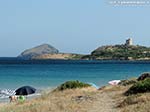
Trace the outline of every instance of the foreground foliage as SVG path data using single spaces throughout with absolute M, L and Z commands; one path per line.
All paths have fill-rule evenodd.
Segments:
M 135 84 L 137 81 L 137 79 L 133 78 L 132 79 L 122 80 L 121 81 L 120 83 L 119 81 L 119 85 L 126 86 L 133 84 Z
M 57 86 L 56 90 L 60 90 L 61 91 L 67 89 L 71 89 L 80 88 L 92 86 L 90 84 L 84 83 L 77 80 L 75 81 L 68 81 L 62 84 L 58 87 Z
M 149 72 L 141 74 L 141 76 L 139 76 L 137 80 L 139 81 L 144 80 L 147 78 L 150 78 L 150 73 Z
M 87 111 L 92 104 L 91 103 L 92 99 L 96 93 L 97 92 L 93 92 L 92 88 L 84 88 L 80 89 L 69 89 L 62 92 L 62 91 L 51 92 L 49 93 L 48 91 L 44 93 L 40 96 L 37 98 L 32 99 L 30 100 L 26 100 L 26 101 L 21 103 L 15 102 L 8 104 L 0 105 L 0 112 L 87 112 Z M 81 99 L 80 104 L 78 101 L 78 96 L 84 96 Z M 88 94 L 90 94 L 90 97 L 89 99 Z M 91 96 L 91 94 L 92 94 L 94 95 Z
M 125 95 L 130 95 L 139 93 L 150 92 L 150 78 L 148 78 L 142 81 L 139 81 L 136 83 L 131 87 L 129 89 L 126 93 L 125 91 Z

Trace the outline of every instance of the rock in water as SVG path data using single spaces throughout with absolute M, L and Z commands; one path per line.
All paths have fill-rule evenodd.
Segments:
M 57 50 L 57 49 L 50 45 L 46 44 L 41 44 L 43 45 L 40 45 L 30 49 L 28 49 L 21 53 L 18 57 L 24 59 L 33 59 L 35 57 L 45 54 L 56 54 L 60 52 Z

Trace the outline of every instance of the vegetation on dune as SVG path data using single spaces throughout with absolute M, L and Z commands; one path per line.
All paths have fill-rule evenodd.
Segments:
M 150 92 L 150 73 L 148 72 L 146 73 L 144 73 L 140 75 L 137 79 L 133 80 L 129 80 L 121 81 L 121 83 L 119 84 L 124 85 L 133 84 L 125 93 L 125 95 L 130 95 L 139 93 Z
M 61 91 L 51 92 L 45 93 L 40 96 L 37 98 L 30 100 L 28 100 L 22 103 L 17 103 L 13 102 L 13 103 L 7 105 L 7 104 L 3 106 L 0 105 L 0 112 L 87 112 L 87 111 L 92 104 L 91 103 L 92 99 L 89 99 L 92 97 L 93 99 L 95 93 L 92 92 L 94 91 L 89 89 L 91 88 L 87 88 L 87 91 L 84 87 L 83 89 L 69 89 L 62 92 Z M 94 95 L 89 98 L 86 97 L 88 97 L 87 94 L 92 94 Z M 78 96 L 84 96 L 80 99 L 78 99 Z M 81 100 L 79 104 L 78 100 Z
M 121 82 L 119 82 L 119 85 L 126 86 L 133 84 L 134 84 L 138 81 L 137 80 L 136 78 L 131 78 L 133 79 L 121 80 Z
M 77 80 L 75 81 L 68 81 L 62 84 L 55 89 L 61 91 L 63 90 L 70 89 L 80 88 L 92 86 L 86 83 L 81 82 Z
M 147 111 L 150 109 L 143 107 L 143 103 L 146 107 L 146 105 L 150 105 L 150 101 L 149 103 L 150 99 L 150 96 L 149 98 L 150 93 L 145 93 L 141 94 L 132 95 L 125 97 L 125 99 L 121 102 L 119 103 L 118 107 L 121 107 L 123 111 L 124 112 L 136 112 L 137 108 L 138 109 L 143 111 L 141 112 L 149 112 Z M 142 111 L 137 111 L 140 112 Z
M 150 92 L 150 78 L 148 78 L 142 81 L 139 81 L 133 85 L 133 86 L 129 88 L 129 90 L 125 92 L 125 95 L 130 95 L 139 93 Z
M 128 105 L 132 105 L 138 103 L 138 99 L 137 101 L 138 96 L 136 95 L 132 95 L 127 97 L 117 106 L 119 107 L 123 107 Z
M 150 78 L 150 73 L 144 73 L 139 77 L 138 78 L 137 80 L 139 81 L 147 79 L 145 78 Z

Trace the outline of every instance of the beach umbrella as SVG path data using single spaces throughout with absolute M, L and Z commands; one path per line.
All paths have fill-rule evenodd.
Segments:
M 35 93 L 36 89 L 32 87 L 28 86 L 25 86 L 21 87 L 15 91 L 16 93 L 16 95 L 27 95 Z

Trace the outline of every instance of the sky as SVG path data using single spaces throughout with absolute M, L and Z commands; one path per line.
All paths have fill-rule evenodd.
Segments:
M 150 46 L 150 5 L 142 6 L 124 6 L 120 5 L 115 7 L 112 3 L 111 5 L 109 0 L 0 0 L 0 57 L 12 57 L 17 56 L 26 49 L 45 43 L 49 44 L 57 48 L 61 52 L 74 53 L 89 54 L 93 50 L 100 46 L 105 45 L 123 44 L 127 38 L 133 38 L 133 43 L 146 46 Z

